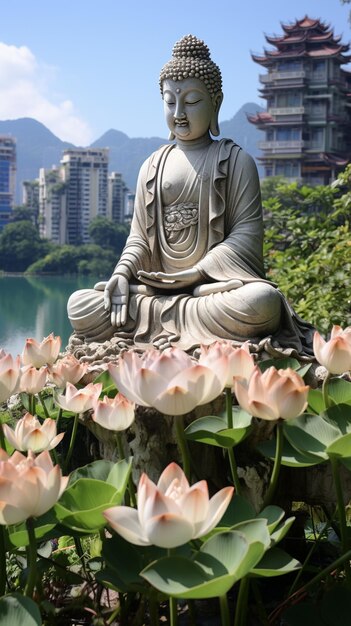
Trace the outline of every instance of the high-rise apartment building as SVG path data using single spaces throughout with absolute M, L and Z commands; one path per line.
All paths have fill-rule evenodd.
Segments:
M 108 199 L 108 149 L 98 149 L 89 148 L 85 149 L 73 149 L 65 150 L 61 162 L 62 166 L 63 180 L 66 184 L 66 244 L 80 244 L 89 242 L 89 235 L 88 231 L 91 220 L 98 215 L 107 217 Z
M 249 116 L 249 120 L 265 133 L 265 139 L 258 144 L 263 154 L 259 159 L 264 167 L 266 177 L 280 175 L 293 180 L 299 180 L 312 185 L 330 183 L 345 166 L 351 157 L 351 74 L 341 67 L 349 62 L 351 57 L 346 55 L 350 46 L 342 44 L 340 36 L 334 36 L 333 30 L 318 19 L 305 17 L 290 24 L 282 24 L 283 34 L 278 36 L 266 36 L 267 41 L 274 49 L 265 49 L 262 55 L 252 54 L 252 59 L 268 70 L 266 74 L 260 75 L 261 95 L 267 102 L 267 111 Z
M 31 211 L 33 216 L 33 222 L 38 225 L 39 209 L 39 179 L 35 179 L 33 180 L 27 180 L 22 182 L 23 198 L 23 205 Z
M 16 167 L 16 143 L 14 138 L 7 136 L 0 136 L 0 231 L 8 222 L 12 211 L 14 207 L 15 199 Z
M 126 215 L 126 206 L 128 189 L 122 177 L 122 174 L 117 172 L 112 172 L 108 178 L 108 210 L 107 217 L 117 223 L 124 223 Z
M 67 185 L 63 180 L 63 173 L 62 168 L 55 168 L 48 170 L 41 168 L 39 175 L 39 232 L 41 237 L 48 239 L 58 244 L 63 244 L 67 243 L 66 239 L 67 233 L 67 198 L 66 193 Z

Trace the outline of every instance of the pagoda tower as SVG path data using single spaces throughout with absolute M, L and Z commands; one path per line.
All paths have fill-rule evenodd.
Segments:
M 333 30 L 319 19 L 305 17 L 290 24 L 282 24 L 283 34 L 279 36 L 266 36 L 266 40 L 273 48 L 260 55 L 252 54 L 252 59 L 269 71 L 258 78 L 263 86 L 260 90 L 261 95 L 267 102 L 267 111 L 248 116 L 249 121 L 265 132 L 265 140 L 258 143 L 263 155 L 259 159 L 264 167 L 265 177 L 281 175 L 288 179 L 300 181 L 310 185 L 329 184 L 351 159 L 351 73 L 340 67 L 349 62 L 351 57 L 346 54 L 351 46 L 340 43 L 341 36 L 334 36 Z

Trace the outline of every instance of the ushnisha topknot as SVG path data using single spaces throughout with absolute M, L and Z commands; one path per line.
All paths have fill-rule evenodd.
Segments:
M 174 44 L 172 55 L 172 59 L 164 65 L 161 71 L 159 80 L 161 92 L 163 96 L 163 81 L 167 79 L 175 81 L 180 81 L 189 78 L 198 78 L 205 84 L 209 92 L 212 97 L 222 90 L 222 81 L 220 69 L 211 59 L 209 48 L 204 42 L 193 35 L 189 34 L 184 37 Z

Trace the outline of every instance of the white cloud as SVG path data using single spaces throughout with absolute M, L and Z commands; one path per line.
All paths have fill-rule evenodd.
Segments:
M 55 101 L 55 97 L 48 94 L 49 81 L 56 75 L 56 70 L 40 64 L 27 46 L 18 47 L 0 42 L 0 120 L 15 119 L 22 117 L 31 117 L 43 123 L 55 134 L 63 140 L 72 142 L 77 145 L 88 145 L 91 141 L 91 131 L 87 123 L 75 112 L 73 103 L 69 100 Z

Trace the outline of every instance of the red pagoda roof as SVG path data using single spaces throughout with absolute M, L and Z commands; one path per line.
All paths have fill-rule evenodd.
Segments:
M 265 111 L 261 112 L 257 112 L 256 115 L 247 115 L 248 120 L 252 123 L 255 124 L 263 122 L 271 122 L 275 121 L 271 114 Z
M 283 30 L 287 33 L 292 32 L 298 29 L 311 29 L 315 28 L 323 32 L 329 28 L 329 27 L 319 19 L 309 18 L 306 14 L 303 18 L 294 22 L 295 23 L 285 24 L 281 23 Z
M 338 166 L 340 167 L 344 167 L 349 163 L 349 159 L 346 158 L 346 159 L 334 154 L 328 153 L 322 153 L 318 156 L 330 165 Z
M 290 24 L 281 24 L 284 32 L 281 36 L 276 35 L 270 36 L 266 35 L 267 42 L 275 46 L 275 50 L 268 50 L 264 49 L 264 54 L 260 55 L 252 54 L 253 60 L 262 65 L 269 65 L 273 59 L 280 58 L 307 56 L 314 57 L 323 57 L 340 56 L 341 63 L 347 63 L 350 59 L 341 54 L 347 52 L 350 48 L 349 44 L 340 44 L 341 36 L 334 36 L 333 30 L 319 19 L 312 19 L 307 16 Z

